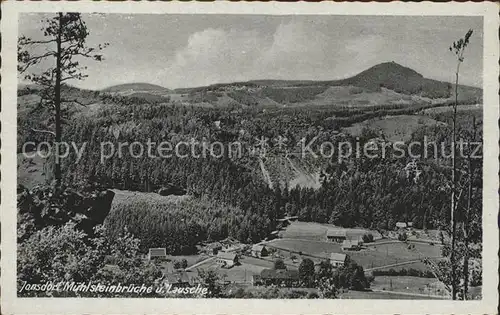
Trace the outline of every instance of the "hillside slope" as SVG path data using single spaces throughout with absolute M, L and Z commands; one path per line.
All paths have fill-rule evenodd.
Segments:
M 244 82 L 222 83 L 206 86 L 171 90 L 158 85 L 146 83 L 131 83 L 112 86 L 99 91 L 89 91 L 71 87 L 72 92 L 77 98 L 94 99 L 100 94 L 106 94 L 112 96 L 128 97 L 151 102 L 170 102 L 182 105 L 189 105 L 225 108 L 267 106 L 277 107 L 298 106 L 340 106 L 355 107 L 378 106 L 410 106 L 414 104 L 441 103 L 452 101 L 454 97 L 454 88 L 453 84 L 426 78 L 416 71 L 393 62 L 386 62 L 374 66 L 352 77 L 339 80 L 320 81 L 300 80 L 252 80 Z M 475 104 L 482 103 L 482 89 L 473 87 L 460 85 L 458 91 L 460 102 L 466 104 Z M 36 94 L 36 86 L 23 85 L 19 87 L 18 96 Z
M 170 90 L 164 87 L 158 85 L 146 83 L 126 83 L 128 84 L 123 84 L 111 86 L 102 90 L 104 92 L 114 93 L 121 92 L 136 91 L 147 92 L 145 91 L 152 92 L 168 93 L 171 91 Z
M 452 99 L 454 95 L 454 88 L 453 84 L 426 78 L 418 72 L 393 62 L 386 62 L 374 66 L 352 77 L 346 79 L 325 81 L 291 80 L 255 80 L 222 84 L 218 84 L 202 87 L 175 89 L 172 94 L 190 103 L 208 102 L 214 106 L 222 105 L 220 100 L 224 98 L 224 106 L 228 105 L 228 98 L 233 100 L 232 105 L 251 106 L 267 105 L 272 106 L 325 105 L 366 106 L 401 105 L 410 105 L 416 103 L 446 102 Z M 459 102 L 471 104 L 482 102 L 482 89 L 468 86 L 459 85 Z

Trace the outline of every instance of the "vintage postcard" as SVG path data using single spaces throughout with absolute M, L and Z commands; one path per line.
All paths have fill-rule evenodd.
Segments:
M 2 3 L 1 130 L 1 309 L 4 314 L 444 314 L 495 314 L 498 301 L 498 158 L 499 76 L 498 5 L 491 3 L 214 3 L 104 2 L 29 2 L 7 1 Z

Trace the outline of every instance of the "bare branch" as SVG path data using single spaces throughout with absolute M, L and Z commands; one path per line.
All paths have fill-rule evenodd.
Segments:
M 36 41 L 29 39 L 23 39 L 25 40 L 20 40 L 20 45 L 25 45 L 42 44 L 46 44 L 54 42 L 56 42 L 56 40 L 55 39 L 49 40 L 40 40 Z
M 55 133 L 51 131 L 47 130 L 43 130 L 31 128 L 31 131 L 35 132 L 46 133 L 53 135 L 55 138 Z
M 25 65 L 20 65 L 18 66 L 18 70 L 20 73 L 24 73 L 28 68 L 38 63 L 40 60 L 50 56 L 54 56 L 55 52 L 54 51 L 50 51 L 42 55 L 34 56 L 30 56 L 22 59 L 24 59 L 25 60 L 20 60 L 20 63 Z

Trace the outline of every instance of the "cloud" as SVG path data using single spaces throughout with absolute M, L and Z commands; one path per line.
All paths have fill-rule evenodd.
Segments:
M 286 23 L 278 26 L 274 34 L 272 43 L 267 47 L 262 50 L 260 65 L 262 72 L 271 78 L 295 78 L 297 79 L 304 78 L 310 75 L 311 71 L 316 71 L 329 62 L 331 51 L 329 43 L 328 36 L 321 32 L 307 29 L 310 27 L 303 23 Z
M 262 42 L 257 33 L 252 31 L 244 32 L 239 32 L 227 31 L 220 29 L 206 29 L 206 30 L 192 34 L 188 39 L 187 45 L 177 51 L 173 60 L 166 67 L 164 74 L 169 85 L 178 86 L 193 86 L 211 84 L 216 82 L 242 80 L 247 79 L 247 74 L 252 72 L 255 61 L 259 56 L 259 52 Z
M 291 22 L 279 24 L 271 36 L 263 36 L 256 31 L 234 31 L 219 29 L 207 29 L 194 33 L 189 37 L 186 45 L 176 51 L 175 57 L 165 68 L 164 72 L 159 76 L 165 78 L 163 84 L 170 87 L 193 86 L 207 85 L 219 82 L 227 82 L 254 79 L 308 79 L 325 80 L 343 77 L 357 73 L 372 65 L 373 57 L 384 47 L 384 41 L 382 37 L 377 35 L 363 35 L 346 40 L 337 32 L 328 33 L 315 29 L 314 25 L 303 22 Z
M 87 88 L 101 88 L 115 84 L 131 82 L 150 82 L 171 88 L 199 86 L 221 82 L 242 81 L 254 79 L 295 79 L 328 80 L 352 76 L 380 62 L 394 61 L 414 69 L 427 77 L 451 81 L 456 60 L 447 50 L 449 44 L 463 35 L 463 28 L 473 27 L 475 31 L 461 71 L 461 79 L 464 84 L 481 85 L 482 71 L 482 18 L 430 17 L 308 16 L 215 16 L 191 16 L 133 15 L 117 15 L 95 16 L 86 16 L 91 35 L 88 42 L 90 46 L 109 41 L 110 45 L 104 52 L 105 60 L 101 63 L 81 61 L 88 69 L 89 79 L 70 83 Z M 39 15 L 24 15 L 20 17 L 19 32 L 38 39 L 40 35 Z M 50 59 L 49 66 L 54 63 Z

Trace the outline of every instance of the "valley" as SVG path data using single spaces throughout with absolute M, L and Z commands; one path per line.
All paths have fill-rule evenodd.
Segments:
M 409 156 L 367 157 L 338 150 L 329 155 L 304 154 L 302 142 L 311 143 L 310 152 L 322 152 L 325 143 L 337 148 L 375 143 L 392 145 L 399 142 L 405 150 L 413 142 L 425 146 L 423 135 L 449 143 L 453 95 L 451 84 L 425 78 L 417 72 L 393 62 L 376 65 L 351 78 L 328 81 L 255 80 L 191 88 L 171 89 L 149 83 L 130 83 L 93 91 L 63 85 L 63 97 L 73 99 L 65 109 L 63 141 L 86 145 L 80 160 L 72 152 L 61 161 L 64 189 L 92 186 L 96 191 L 109 191 L 114 197 L 103 222 L 90 222 L 103 227 L 106 241 L 113 243 L 124 241 L 124 234 L 135 238 L 133 259 L 158 271 L 163 280 L 183 285 L 202 282 L 211 277 L 227 296 L 265 297 L 276 284 L 286 286 L 283 294 L 312 297 L 322 293 L 312 281 L 326 275 L 338 282 L 338 298 L 433 298 L 449 299 L 445 269 L 449 222 L 449 157 L 439 156 L 417 160 Z M 20 192 L 35 191 L 35 196 L 26 200 L 34 203 L 20 219 L 24 239 L 31 237 L 33 221 L 40 229 L 47 223 L 43 217 L 58 217 L 45 209 L 41 218 L 37 211 L 51 195 L 37 193 L 38 189 L 52 185 L 54 158 L 41 158 L 38 151 L 29 151 L 35 157 L 25 157 L 22 144 L 54 143 L 50 135 L 36 130 L 50 130 L 55 126 L 49 110 L 39 107 L 39 88 L 27 85 L 18 90 L 18 183 Z M 472 137 L 472 123 L 482 121 L 482 89 L 459 85 L 458 126 L 462 136 Z M 226 145 L 237 142 L 244 150 L 234 157 L 226 153 L 200 158 L 188 144 L 196 141 Z M 481 188 L 475 188 L 468 197 L 472 200 L 471 247 L 481 247 Z M 149 142 L 166 143 L 174 148 L 183 143 L 182 149 L 169 157 L 147 156 L 143 147 Z M 114 149 L 127 142 L 126 150 L 103 157 L 103 142 Z M 120 270 L 120 263 L 106 257 L 106 267 Z M 475 270 L 472 289 L 476 290 L 482 285 Z M 298 272 L 311 263 L 308 279 Z M 471 167 L 465 160 L 460 165 L 463 175 Z M 85 213 L 68 218 L 78 225 Z M 476 248 L 470 261 L 481 261 Z M 151 260 L 151 251 L 164 253 Z M 475 187 L 481 187 L 481 178 L 475 177 Z M 132 142 L 143 149 L 129 149 Z M 482 140 L 480 129 L 475 139 Z

